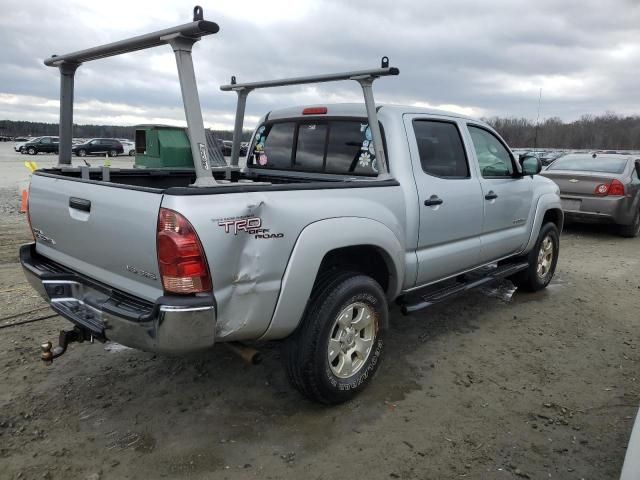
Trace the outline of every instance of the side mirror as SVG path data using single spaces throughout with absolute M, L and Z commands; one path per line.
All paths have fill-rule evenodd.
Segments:
M 540 159 L 536 156 L 531 155 L 527 155 L 520 158 L 520 163 L 522 168 L 522 172 L 523 176 L 528 175 L 535 175 L 540 173 L 542 169 L 542 163 Z

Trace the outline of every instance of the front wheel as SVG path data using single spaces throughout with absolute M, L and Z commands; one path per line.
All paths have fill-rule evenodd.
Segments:
M 84 157 L 88 154 L 87 153 L 85 149 L 80 149 L 77 151 L 77 155 L 80 157 Z
M 29 147 L 27 151 L 28 154 L 32 155 L 36 155 L 37 153 L 36 149 L 32 147 Z
M 116 157 L 117 155 L 117 151 L 115 150 L 111 150 L 108 152 L 108 156 L 111 157 Z
M 131 156 L 135 156 L 135 149 L 131 149 L 130 151 L 129 149 L 128 155 Z
M 286 341 L 284 357 L 289 378 L 293 386 L 309 399 L 325 404 L 338 404 L 350 400 L 367 386 L 380 364 L 384 343 L 383 339 L 388 319 L 386 297 L 380 285 L 370 277 L 355 272 L 342 272 L 325 281 L 315 289 L 299 327 Z
M 528 268 L 510 278 L 521 289 L 532 292 L 544 289 L 551 281 L 555 272 L 558 259 L 559 249 L 559 232 L 557 226 L 552 223 L 546 223 L 542 227 L 539 233 L 538 238 L 533 248 L 526 258 L 529 264 Z

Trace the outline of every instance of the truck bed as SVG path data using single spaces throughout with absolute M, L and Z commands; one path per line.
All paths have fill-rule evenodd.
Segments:
M 36 175 L 58 178 L 113 187 L 145 191 L 153 193 L 162 193 L 182 195 L 189 195 L 251 191 L 306 189 L 352 188 L 385 184 L 390 180 L 381 181 L 373 177 L 348 177 L 337 175 L 315 174 L 291 171 L 285 175 L 274 172 L 265 173 L 252 171 L 244 172 L 232 172 L 232 180 L 225 181 L 225 171 L 213 172 L 214 179 L 225 183 L 212 187 L 191 187 L 197 178 L 194 169 L 174 170 L 146 169 L 131 168 L 127 169 L 94 167 L 89 168 L 79 167 L 62 167 L 37 170 Z

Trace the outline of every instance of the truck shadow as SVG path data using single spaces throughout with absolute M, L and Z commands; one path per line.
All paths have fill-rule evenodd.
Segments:
M 356 435 L 385 416 L 395 415 L 402 421 L 402 400 L 412 393 L 424 396 L 427 403 L 434 394 L 430 382 L 431 370 L 448 363 L 442 359 L 457 352 L 449 351 L 450 335 L 465 337 L 479 329 L 478 311 L 510 308 L 505 302 L 481 292 L 473 292 L 457 301 L 445 303 L 404 318 L 396 307 L 392 308 L 384 360 L 372 384 L 356 399 L 343 405 L 332 407 L 317 405 L 305 399 L 289 386 L 280 357 L 280 343 L 261 344 L 263 363 L 251 367 L 221 344 L 209 352 L 182 357 L 166 357 L 124 348 L 106 348 L 100 345 L 76 345 L 49 370 L 45 381 L 35 386 L 33 393 L 46 408 L 42 420 L 47 421 L 64 412 L 62 421 L 78 432 L 78 440 L 93 438 L 93 447 L 115 459 L 127 450 L 133 455 L 150 455 L 158 470 L 186 461 L 190 472 L 218 470 L 226 465 L 250 464 L 267 450 L 287 463 L 293 456 L 325 449 L 328 445 L 327 439 Z

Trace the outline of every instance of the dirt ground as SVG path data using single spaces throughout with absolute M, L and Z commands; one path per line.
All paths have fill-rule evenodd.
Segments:
M 208 353 L 179 358 L 159 356 L 107 344 L 73 344 L 67 353 L 48 368 L 39 359 L 39 344 L 70 324 L 59 317 L 0 330 L 0 478 L 68 479 L 185 478 L 201 479 L 360 478 L 383 479 L 617 479 L 640 398 L 640 239 L 622 239 L 599 227 L 569 226 L 562 235 L 557 277 L 546 291 L 535 294 L 516 292 L 510 300 L 490 290 L 480 291 L 405 318 L 394 308 L 385 359 L 372 386 L 353 402 L 328 409 L 303 400 L 287 383 L 276 343 L 263 345 L 263 364 L 249 367 L 221 345 Z M 48 314 L 47 308 L 11 319 L 5 317 L 46 306 L 25 282 L 17 258 L 18 245 L 30 240 L 24 216 L 17 213 L 15 187 L 0 188 L 0 325 Z

